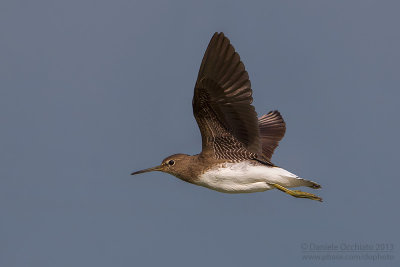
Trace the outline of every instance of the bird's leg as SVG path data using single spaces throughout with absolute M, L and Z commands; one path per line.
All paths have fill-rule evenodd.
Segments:
M 271 183 L 270 185 L 271 185 L 277 189 L 290 195 L 297 198 L 306 198 L 319 201 L 322 202 L 322 198 L 310 193 L 301 191 L 299 190 L 291 190 L 285 187 L 275 183 Z

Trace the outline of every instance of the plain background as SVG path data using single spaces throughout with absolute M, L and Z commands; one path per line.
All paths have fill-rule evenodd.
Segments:
M 400 21 L 398 1 L 217 1 L 132 1 L 124 0 L 20 1 L 2 0 L 0 6 L 0 266 L 295 266 L 399 266 L 399 152 Z M 197 154 L 201 148 L 200 134 L 192 114 L 191 103 L 194 84 L 203 54 L 214 31 L 223 31 L 231 40 L 246 66 L 252 82 L 254 104 L 259 115 L 278 108 L 287 122 L 287 133 L 273 157 L 273 162 L 305 178 L 317 181 L 324 189 L 315 192 L 324 198 L 324 203 L 293 198 L 276 190 L 256 194 L 229 195 L 194 186 L 162 173 L 129 176 L 132 171 L 156 165 L 166 156 L 176 153 Z M 394 244 L 393 260 L 303 260 L 302 244 Z

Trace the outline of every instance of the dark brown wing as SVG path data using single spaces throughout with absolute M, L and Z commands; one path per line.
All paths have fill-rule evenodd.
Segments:
M 238 160 L 256 157 L 261 151 L 257 115 L 252 104 L 252 92 L 248 74 L 239 56 L 235 51 L 228 38 L 225 37 L 223 33 L 215 33 L 210 42 L 203 58 L 196 83 L 193 100 L 193 112 L 201 132 L 203 153 L 213 152 L 215 157 L 218 158 Z
M 270 112 L 267 114 L 260 117 L 258 121 L 259 121 L 260 136 L 262 145 L 262 154 L 269 162 L 275 149 L 278 146 L 279 142 L 283 137 L 285 133 L 286 129 L 285 123 L 280 113 L 276 110 Z

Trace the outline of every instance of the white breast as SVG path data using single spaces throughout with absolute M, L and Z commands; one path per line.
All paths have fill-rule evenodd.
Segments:
M 254 166 L 248 162 L 242 162 L 240 163 L 226 163 L 209 170 L 200 176 L 199 182 L 196 184 L 218 191 L 228 193 L 248 193 L 265 191 L 274 188 L 268 184 L 272 183 L 276 183 L 286 187 L 295 187 L 304 185 L 304 180 L 293 174 L 281 168 L 258 165 Z

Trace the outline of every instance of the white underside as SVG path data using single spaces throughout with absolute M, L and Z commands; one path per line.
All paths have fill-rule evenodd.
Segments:
M 216 168 L 210 170 L 201 175 L 198 183 L 196 184 L 218 191 L 228 193 L 248 193 L 264 191 L 275 188 L 269 184 L 275 183 L 287 187 L 293 187 L 306 186 L 310 185 L 310 181 L 301 178 L 279 167 L 260 166 L 254 166 L 246 162 L 240 163 L 226 163 Z

